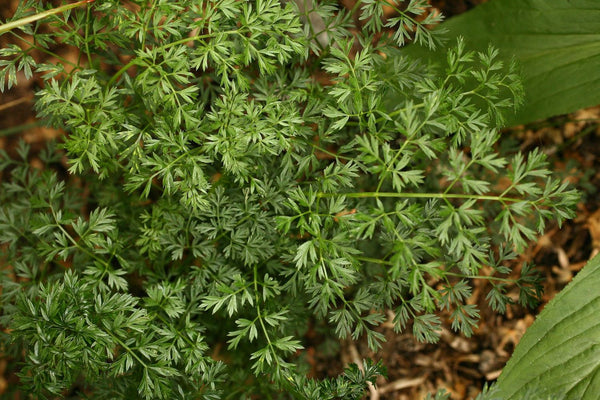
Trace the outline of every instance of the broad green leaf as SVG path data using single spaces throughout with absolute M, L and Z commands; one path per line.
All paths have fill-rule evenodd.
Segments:
M 449 44 L 454 44 L 457 37 L 462 36 L 465 40 L 467 50 L 485 51 L 490 44 L 500 50 L 501 56 L 508 60 L 514 56 L 521 68 L 526 97 L 524 105 L 520 107 L 515 115 L 507 115 L 507 125 L 516 125 L 575 111 L 582 108 L 600 104 L 600 0 L 491 0 L 462 15 L 450 19 L 439 26 L 448 30 Z M 444 58 L 446 49 L 442 47 L 433 53 L 420 46 L 412 45 L 404 50 L 410 56 L 420 55 L 432 58 Z
M 526 393 L 535 393 L 540 399 L 558 395 L 560 399 L 597 400 L 600 392 L 600 255 L 591 260 L 569 285 L 552 300 L 540 314 L 533 325 L 528 329 L 502 373 L 497 383 L 495 395 L 504 400 L 523 399 Z

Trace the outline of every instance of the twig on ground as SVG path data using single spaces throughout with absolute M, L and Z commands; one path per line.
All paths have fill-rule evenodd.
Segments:
M 19 105 L 30 101 L 34 98 L 33 94 L 28 96 L 22 97 L 18 99 L 2 104 L 0 104 L 0 111 L 3 111 Z
M 425 381 L 425 377 L 420 377 L 418 378 L 413 378 L 407 379 L 405 378 L 396 380 L 378 388 L 378 393 L 383 394 L 404 389 L 412 387 L 422 385 Z

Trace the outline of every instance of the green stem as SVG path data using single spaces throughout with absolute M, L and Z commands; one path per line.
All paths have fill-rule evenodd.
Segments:
M 400 155 L 401 154 L 405 154 L 404 150 L 411 141 L 414 135 L 420 130 L 424 123 L 418 128 L 420 129 L 415 130 L 412 135 L 408 136 L 407 137 L 400 148 L 396 153 L 390 163 L 388 164 L 384 162 L 382 163 L 387 167 L 381 174 L 376 190 L 377 194 L 378 193 L 389 173 L 394 168 L 394 164 Z
M 393 263 L 392 262 L 381 259 L 374 258 L 361 256 L 355 256 L 354 258 L 357 260 L 365 262 L 368 262 L 376 264 L 385 265 L 393 265 Z
M 118 78 L 126 71 L 138 62 L 136 57 L 132 59 L 132 60 L 116 72 L 108 82 L 106 87 L 112 87 Z
M 69 233 L 62 225 L 57 216 L 55 210 L 51 206 L 51 211 L 55 224 L 68 240 L 72 243 L 74 247 L 87 255 L 91 258 L 97 261 L 101 264 L 107 269 L 110 269 L 110 266 L 107 261 L 99 257 L 95 254 L 87 249 L 81 246 Z
M 341 195 L 350 198 L 421 198 L 428 199 L 432 198 L 449 199 L 465 199 L 486 200 L 504 202 L 522 202 L 524 199 L 506 197 L 494 195 L 484 195 L 441 193 L 409 193 L 387 192 L 364 192 L 342 193 L 327 193 L 319 192 L 315 195 L 319 198 L 329 198 Z
M 463 163 L 463 167 L 460 172 L 450 184 L 446 189 L 443 194 L 447 194 L 452 188 L 458 182 L 474 163 L 474 159 L 471 159 L 465 166 Z
M 514 284 L 515 280 L 504 278 L 491 276 L 475 275 L 466 275 L 447 271 L 443 271 L 445 276 L 452 276 L 461 278 L 474 279 L 478 279 L 492 281 L 496 281 Z M 356 256 L 355 258 L 360 261 L 383 265 L 393 266 L 394 264 L 390 261 L 375 258 L 360 256 Z
M 154 48 L 157 50 L 159 49 L 164 50 L 169 48 L 175 46 L 198 40 L 209 38 L 217 35 L 237 34 L 241 35 L 240 31 L 232 30 L 228 30 L 230 31 L 225 31 L 214 33 L 199 35 L 192 37 L 188 37 Z M 139 62 L 136 55 L 132 60 L 116 72 L 110 80 L 108 81 L 107 86 L 111 87 L 118 79 L 122 74 L 130 68 L 135 65 Z
M 53 15 L 61 13 L 80 6 L 92 2 L 96 0 L 84 0 L 74 3 L 65 5 L 42 12 L 1 25 L 0 26 L 0 35 L 15 29 L 29 24 Z
M 281 366 L 279 360 L 277 356 L 277 352 L 270 338 L 270 336 L 263 320 L 262 311 L 260 305 L 260 301 L 258 289 L 258 266 L 254 265 L 253 269 L 254 285 L 254 291 L 257 317 L 260 323 L 261 329 L 262 330 L 266 340 L 269 348 L 272 353 L 274 362 L 277 366 L 277 369 L 281 370 Z
M 114 339 L 116 343 L 124 349 L 128 353 L 139 362 L 144 369 L 148 369 L 148 365 L 138 356 L 136 352 L 135 352 L 129 347 L 119 338 L 116 335 L 109 331 L 104 331 L 107 333 Z
M 143 30 L 141 43 L 144 44 L 146 43 L 147 34 L 149 30 L 150 24 L 151 19 L 152 21 L 152 16 L 156 8 L 156 1 L 152 1 L 152 3 L 149 11 L 147 15 L 146 16 L 146 20 L 144 24 L 144 30 Z
M 89 46 L 89 27 L 91 23 L 89 22 L 91 19 L 91 9 L 87 7 L 86 14 L 85 35 L 85 52 L 87 57 L 88 63 L 88 68 L 93 68 L 92 61 L 92 57 Z M 80 62 L 77 63 L 80 64 Z
M 63 64 L 72 66 L 75 69 L 80 69 L 79 65 L 70 61 L 51 51 L 32 42 L 21 36 L 15 32 L 11 32 L 11 34 L 31 47 L 31 49 L 25 50 L 25 53 L 29 53 L 30 50 L 33 49 L 37 50 L 57 59 L 61 61 Z
M 513 284 L 517 283 L 516 282 L 516 280 L 505 278 L 491 276 L 475 275 L 464 275 L 462 274 L 445 271 L 444 274 L 448 276 L 453 276 L 461 278 L 474 279 L 486 280 L 491 281 L 498 281 Z
M 184 340 L 189 346 L 189 348 L 194 348 L 196 345 L 185 335 L 171 323 L 173 321 L 168 321 L 161 315 L 157 312 L 154 315 L 162 322 L 167 326 L 173 328 L 180 338 Z
M 29 123 L 1 130 L 0 131 L 0 137 L 14 135 L 12 134 L 17 134 L 21 133 L 26 130 L 40 126 L 44 125 L 43 121 L 37 121 L 35 122 Z
M 312 142 L 308 142 L 313 148 L 323 153 L 333 157 L 337 159 L 352 160 L 354 160 L 354 158 L 346 156 L 341 155 L 328 150 Z
M 403 112 L 404 111 L 408 110 L 409 107 L 404 107 L 392 111 L 387 114 L 387 117 L 390 118 L 395 116 Z M 418 104 L 410 106 L 414 109 L 423 108 L 425 105 L 425 103 L 420 103 Z M 384 117 L 380 117 L 376 119 L 376 123 L 380 123 L 388 120 Z

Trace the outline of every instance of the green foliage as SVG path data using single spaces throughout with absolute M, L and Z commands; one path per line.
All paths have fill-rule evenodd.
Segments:
M 524 124 L 562 114 L 570 113 L 582 108 L 594 106 L 600 103 L 600 45 L 600 4 L 595 0 L 555 0 L 551 2 L 544 0 L 490 0 L 461 15 L 452 18 L 440 25 L 448 38 L 464 37 L 469 49 L 484 51 L 492 42 L 506 60 L 513 58 L 518 61 L 525 92 L 525 104 L 513 113 L 507 113 L 506 117 L 510 125 Z M 445 57 L 446 48 L 438 47 L 435 52 L 430 52 L 419 46 L 406 47 L 407 57 L 428 57 L 438 61 Z
M 294 377 L 293 387 L 302 398 L 307 399 L 333 400 L 335 399 L 354 400 L 358 400 L 364 397 L 364 386 L 367 381 L 374 384 L 378 375 L 385 375 L 386 370 L 381 361 L 374 365 L 370 359 L 363 363 L 362 370 L 355 364 L 351 364 L 348 368 L 346 368 L 343 374 L 334 379 L 318 381 L 298 375 Z
M 572 217 L 577 194 L 551 175 L 542 152 L 508 154 L 497 147 L 503 113 L 518 104 L 522 90 L 513 64 L 503 64 L 494 48 L 482 53 L 468 52 L 460 39 L 448 52 L 446 62 L 430 69 L 397 53 L 409 37 L 432 48 L 439 38 L 422 24 L 440 21 L 432 14 L 417 22 L 427 2 L 419 0 L 395 4 L 399 16 L 385 20 L 380 1 L 359 1 L 350 11 L 333 1 L 131 1 L 103 1 L 48 16 L 52 31 L 41 30 L 39 21 L 9 32 L 28 45 L 1 50 L 3 89 L 16 82 L 15 71 L 31 69 L 46 81 L 35 97 L 39 118 L 66 132 L 59 149 L 50 148 L 41 155 L 44 171 L 29 167 L 27 146 L 19 147 L 19 160 L 1 156 L 0 233 L 4 258 L 1 325 L 10 329 L 10 350 L 18 360 L 23 390 L 45 399 L 66 394 L 70 388 L 82 387 L 96 398 L 311 398 L 361 398 L 367 383 L 383 372 L 382 365 L 365 363 L 363 374 L 355 365 L 339 377 L 319 382 L 305 379 L 301 357 L 307 326 L 325 327 L 338 338 L 365 339 L 374 351 L 385 338 L 378 328 L 392 309 L 396 332 L 410 329 L 420 341 L 437 342 L 442 318 L 449 314 L 453 329 L 469 336 L 478 323 L 479 311 L 468 303 L 473 278 L 490 280 L 490 305 L 504 312 L 508 284 L 519 284 L 522 304 L 534 304 L 540 288 L 534 269 L 524 268 L 522 278 L 513 280 L 505 264 L 547 225 Z M 74 64 L 51 52 L 56 43 L 80 48 L 81 57 Z M 42 12 L 42 2 L 22 1 L 14 21 Z M 63 65 L 36 63 L 33 50 L 59 57 Z M 492 276 L 481 276 L 483 266 L 492 267 Z
M 536 386 L 532 386 L 521 392 L 517 399 L 522 400 L 558 400 L 566 398 L 561 393 L 543 394 L 541 390 Z M 474 400 L 504 400 L 505 398 L 496 385 L 489 386 L 485 384 L 482 392 L 478 394 Z M 429 393 L 425 400 L 450 400 L 450 394 L 443 389 L 441 389 L 433 396 Z
M 544 309 L 522 338 L 494 388 L 499 399 L 527 399 L 531 398 L 550 399 L 596 399 L 600 388 L 600 376 L 598 368 L 600 364 L 600 353 L 598 347 L 600 336 L 599 320 L 597 311 L 600 298 L 597 288 L 600 282 L 600 257 L 595 256 L 566 288 L 559 293 Z

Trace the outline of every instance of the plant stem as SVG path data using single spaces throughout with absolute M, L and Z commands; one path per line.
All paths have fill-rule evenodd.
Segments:
M 43 125 L 43 121 L 35 121 L 37 122 L 28 123 L 13 127 L 1 130 L 0 131 L 0 137 L 14 135 L 12 134 L 17 134 L 21 133 L 26 130 L 33 128 L 38 127 Z
M 450 193 L 409 193 L 387 192 L 365 192 L 343 193 L 327 193 L 319 192 L 315 194 L 319 198 L 328 198 L 342 195 L 349 198 L 423 198 L 427 199 L 431 198 L 450 199 L 466 199 L 485 200 L 505 202 L 522 202 L 524 199 L 506 197 L 495 195 L 456 194 Z
M 33 94 L 23 97 L 17 99 L 0 105 L 0 111 L 3 111 L 24 103 L 30 102 L 34 97 Z M 2 136 L 1 133 L 0 136 Z
M 10 31 L 17 28 L 21 27 L 45 18 L 52 15 L 58 14 L 91 2 L 96 0 L 84 0 L 72 4 L 68 4 L 23 18 L 7 23 L 0 25 L 0 35 Z

